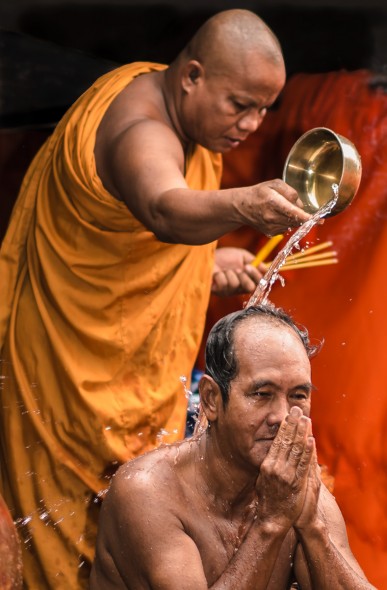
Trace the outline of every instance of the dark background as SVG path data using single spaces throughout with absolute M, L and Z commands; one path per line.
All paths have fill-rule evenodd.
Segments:
M 238 7 L 250 9 L 262 16 L 278 36 L 283 48 L 289 77 L 296 72 L 318 72 L 331 70 L 368 68 L 383 71 L 387 63 L 387 1 L 351 2 L 344 0 L 333 2 L 292 0 L 287 2 L 276 0 L 260 2 L 232 2 L 224 0 L 201 2 L 171 0 L 161 3 L 147 1 L 139 2 L 61 2 L 54 0 L 37 3 L 25 0 L 5 1 L 0 9 L 0 124 L 1 128 L 54 122 L 84 89 L 103 72 L 121 63 L 140 60 L 169 63 L 203 21 L 219 10 Z

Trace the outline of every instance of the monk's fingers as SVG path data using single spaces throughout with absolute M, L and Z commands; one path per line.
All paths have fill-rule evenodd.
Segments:
M 244 268 L 244 273 L 248 276 L 249 280 L 253 281 L 255 286 L 258 284 L 264 274 L 265 270 L 266 270 L 265 265 L 261 264 L 257 267 L 252 266 L 251 264 L 247 264 Z
M 240 284 L 240 276 L 243 274 L 241 270 L 228 269 L 224 271 L 223 271 L 230 289 L 234 290 L 237 289 Z
M 256 287 L 262 275 L 259 270 L 249 265 L 245 265 L 244 270 L 239 269 L 235 270 L 230 269 L 217 272 L 213 276 L 212 292 L 218 295 L 228 296 L 230 295 L 251 293 Z
M 214 294 L 221 296 L 226 296 L 234 294 L 239 285 L 239 280 L 236 271 L 219 271 L 213 275 L 213 278 L 211 290 Z
M 291 203 L 303 208 L 302 202 L 296 190 L 292 187 L 280 179 L 275 179 L 270 183 L 272 188 Z
M 236 276 L 238 282 L 234 282 L 234 292 L 237 294 L 245 294 L 250 293 L 254 291 L 261 277 L 259 272 L 252 273 L 253 277 L 249 275 L 251 274 L 246 270 L 239 272 Z M 254 271 L 257 270 L 253 267 Z

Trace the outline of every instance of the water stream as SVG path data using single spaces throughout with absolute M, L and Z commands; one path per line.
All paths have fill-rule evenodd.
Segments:
M 299 228 L 289 239 L 274 259 L 272 263 L 258 284 L 256 289 L 245 306 L 248 307 L 261 304 L 266 304 L 272 287 L 275 282 L 279 277 L 279 271 L 286 261 L 286 259 L 292 252 L 295 247 L 299 246 L 299 241 L 306 236 L 313 227 L 323 218 L 331 212 L 337 201 L 338 197 L 338 184 L 332 184 L 332 189 L 333 195 L 332 199 L 316 211 L 309 220 L 302 224 Z
M 250 298 L 246 305 L 247 307 L 262 304 L 266 304 L 272 287 L 276 280 L 280 278 L 279 272 L 284 263 L 295 247 L 299 247 L 299 241 L 304 238 L 315 225 L 332 211 L 338 199 L 338 186 L 335 182 L 332 186 L 333 198 L 316 211 L 309 220 L 303 223 L 288 240 L 285 245 L 276 256 L 267 271 L 258 284 L 256 289 Z M 194 437 L 198 437 L 206 430 L 208 423 L 204 413 L 199 403 L 199 411 L 193 434 Z

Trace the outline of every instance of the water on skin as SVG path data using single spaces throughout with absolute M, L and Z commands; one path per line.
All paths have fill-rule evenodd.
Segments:
M 266 304 L 272 287 L 276 280 L 280 277 L 279 273 L 280 269 L 286 261 L 286 259 L 292 252 L 294 247 L 299 247 L 299 241 L 306 236 L 313 227 L 324 217 L 332 211 L 338 199 L 338 184 L 332 184 L 333 198 L 322 207 L 315 212 L 309 220 L 302 224 L 299 228 L 289 239 L 275 258 L 265 274 L 259 282 L 255 291 L 247 303 L 247 307 L 262 304 Z

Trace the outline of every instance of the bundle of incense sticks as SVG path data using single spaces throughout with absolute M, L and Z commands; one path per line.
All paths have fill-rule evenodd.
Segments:
M 303 250 L 287 257 L 285 262 L 280 269 L 280 272 L 287 270 L 293 270 L 313 267 L 329 265 L 338 263 L 337 252 L 333 250 L 322 252 L 333 245 L 331 241 L 327 241 Z M 279 242 L 283 236 L 276 236 L 270 239 L 267 243 L 258 253 L 252 264 L 256 266 L 261 263 L 268 270 L 273 261 L 263 262 L 267 256 Z

